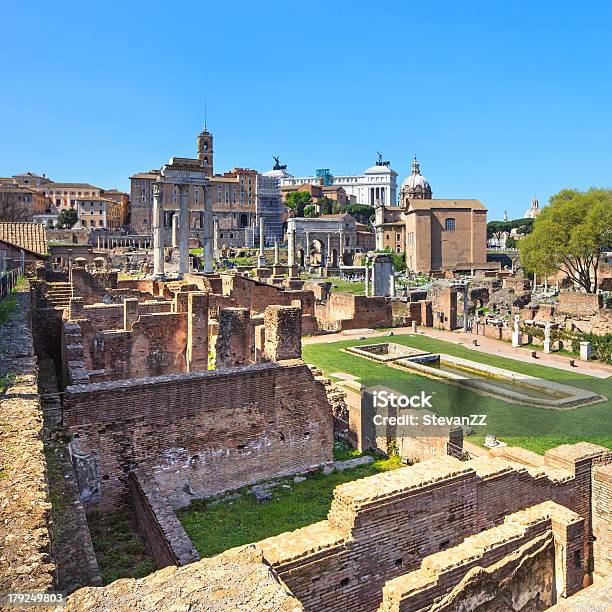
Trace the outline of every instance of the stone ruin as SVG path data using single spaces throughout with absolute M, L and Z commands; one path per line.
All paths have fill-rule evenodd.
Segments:
M 152 599 L 195 609 L 249 609 L 339 611 L 456 610 L 545 609 L 570 598 L 597 577 L 602 581 L 612 570 L 610 503 L 612 496 L 612 453 L 588 442 L 558 447 L 540 455 L 506 446 L 479 458 L 448 451 L 462 442 L 451 430 L 434 443 L 425 436 L 411 450 L 420 463 L 337 486 L 327 520 L 201 560 L 174 514 L 174 508 L 259 481 L 316 470 L 331 462 L 335 416 L 348 419 L 347 429 L 360 447 L 387 450 L 388 438 L 369 440 L 358 409 L 338 399 L 332 411 L 328 397 L 335 392 L 301 361 L 301 334 L 391 323 L 391 303 L 386 299 L 325 293 L 325 287 L 277 286 L 234 275 L 186 275 L 182 283 L 146 280 L 121 281 L 108 272 L 98 275 L 78 269 L 63 305 L 55 305 L 48 285 L 33 283 L 18 332 L 29 347 L 16 347 L 21 372 L 10 390 L 11 448 L 29 448 L 27 460 L 10 465 L 7 482 L 18 482 L 18 469 L 28 474 L 20 489 L 38 509 L 25 519 L 14 506 L 11 541 L 29 569 L 15 573 L 15 559 L 0 558 L 0 583 L 4 591 L 52 588 L 62 571 L 50 556 L 49 511 L 43 444 L 30 442 L 41 435 L 42 417 L 59 425 L 69 440 L 75 484 L 72 505 L 78 516 L 130 505 L 159 571 L 141 580 L 120 580 L 100 589 L 86 521 L 76 521 L 83 579 L 67 601 L 68 610 L 145 608 Z M 407 303 L 409 317 L 423 325 L 440 325 L 452 328 L 459 292 L 451 289 L 435 303 L 427 299 Z M 60 388 L 38 395 L 36 357 L 59 376 Z M 434 459 L 425 452 L 438 444 Z

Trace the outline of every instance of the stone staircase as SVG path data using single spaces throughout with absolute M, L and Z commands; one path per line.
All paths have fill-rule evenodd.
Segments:
M 67 308 L 69 305 L 69 301 L 73 294 L 72 284 L 69 282 L 56 282 L 52 283 L 49 283 L 45 294 L 46 299 L 50 306 Z

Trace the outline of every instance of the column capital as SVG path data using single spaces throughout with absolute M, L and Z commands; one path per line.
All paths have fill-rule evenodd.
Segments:
M 178 190 L 179 188 L 179 193 L 182 195 L 186 193 L 188 193 L 189 187 L 189 185 L 187 184 L 177 184 Z
M 153 184 L 153 195 L 157 197 L 161 195 L 163 191 L 163 183 L 160 181 L 154 181 Z

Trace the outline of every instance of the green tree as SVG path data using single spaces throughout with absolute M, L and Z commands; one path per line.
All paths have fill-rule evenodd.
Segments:
M 511 222 L 501 221 L 490 221 L 487 225 L 487 238 L 489 239 L 494 238 L 499 241 L 504 233 L 509 233 L 512 228 Z
M 341 208 L 343 210 L 340 212 L 345 212 L 349 214 L 355 218 L 357 222 L 369 225 L 374 214 L 374 209 L 372 206 L 361 204 L 349 204 Z
M 303 192 L 295 191 L 288 194 L 286 200 L 286 206 L 293 211 L 296 217 L 304 217 L 304 208 L 312 203 L 312 196 L 307 192 Z
M 317 203 L 322 215 L 334 214 L 334 208 L 335 200 L 334 200 L 325 196 L 317 199 Z
M 506 239 L 505 243 L 505 247 L 509 249 L 515 249 L 517 244 L 517 240 L 514 238 L 510 236 L 509 235 Z
M 314 204 L 310 204 L 304 207 L 303 216 L 306 217 L 310 218 L 314 218 L 319 216 L 317 212 L 316 213 L 316 208 Z
M 612 190 L 594 188 L 584 192 L 573 190 L 564 190 L 551 197 L 549 206 L 545 207 L 535 221 L 532 233 L 518 241 L 522 265 L 527 271 L 542 275 L 546 275 L 558 270 L 565 272 L 572 280 L 589 293 L 594 293 L 598 285 L 598 273 L 601 250 L 612 245 Z
M 76 209 L 72 208 L 66 208 L 61 210 L 58 216 L 57 223 L 57 228 L 71 228 L 78 222 L 78 217 Z

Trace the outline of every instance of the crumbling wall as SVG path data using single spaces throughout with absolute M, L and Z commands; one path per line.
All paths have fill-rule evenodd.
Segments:
M 321 328 L 336 331 L 351 329 L 385 327 L 391 327 L 393 323 L 391 302 L 385 297 L 367 297 L 346 293 L 332 292 L 326 304 L 316 305 L 315 310 L 317 319 Z
M 288 306 L 268 306 L 265 311 L 264 321 L 265 331 L 265 341 L 264 352 L 267 359 L 275 361 L 301 358 L 302 315 L 301 308 Z
M 566 586 L 575 587 L 573 552 L 578 550 L 583 536 L 584 522 L 578 515 L 552 502 L 546 502 L 505 518 L 504 524 L 470 537 L 456 547 L 430 555 L 423 560 L 419 569 L 387 582 L 383 589 L 383 600 L 378 612 L 453 612 L 458 609 L 491 612 L 507 610 L 545 609 L 555 604 L 558 598 L 573 593 Z
M 199 556 L 182 526 L 164 496 L 160 494 L 154 480 L 143 469 L 136 469 L 129 473 L 130 501 L 134 509 L 138 527 L 159 569 L 169 565 L 176 566 L 186 565 L 199 560 Z
M 535 468 L 485 456 L 463 462 L 451 457 L 440 458 L 337 486 L 327 520 L 293 532 L 264 540 L 258 544 L 264 551 L 265 557 L 307 610 L 325 609 L 330 612 L 375 610 L 382 600 L 382 588 L 386 581 L 418 568 L 423 557 L 459 544 L 467 537 L 501 524 L 506 516 L 546 501 L 553 501 L 571 510 L 584 519 L 583 535 L 576 540 L 570 552 L 572 567 L 567 582 L 567 593 L 578 591 L 590 570 L 590 475 L 592 462 L 611 455 L 607 449 L 586 443 L 553 448 L 545 454 L 543 467 Z
M 245 308 L 224 308 L 219 311 L 217 339 L 215 345 L 215 365 L 217 369 L 248 365 L 254 361 L 254 340 L 250 323 L 250 311 Z
M 603 306 L 603 299 L 601 294 L 593 294 L 571 291 L 561 291 L 559 295 L 559 303 L 557 309 L 557 314 L 567 316 L 579 319 L 588 318 L 596 315 Z
M 68 387 L 64 396 L 63 424 L 73 436 L 74 449 L 89 462 L 88 473 L 100 476 L 89 488 L 97 492 L 86 504 L 86 509 L 115 507 L 120 504 L 127 490 L 127 473 L 138 466 L 146 467 L 156 479 L 161 491 L 174 506 L 186 504 L 194 496 L 204 497 L 272 477 L 296 473 L 331 460 L 332 440 L 332 417 L 323 386 L 314 380 L 308 367 L 300 362 L 291 365 L 263 364 L 229 370 L 202 372 Z
M 30 314 L 30 297 L 29 288 L 14 295 L 18 305 L 0 327 L 0 377 L 7 377 L 7 385 L 0 397 L 0 593 L 52 590 L 54 565 L 50 555 L 51 547 L 49 528 L 51 506 L 46 475 L 46 463 L 42 438 L 43 418 L 38 389 L 38 368 L 33 344 Z
M 85 268 L 77 267 L 72 267 L 70 274 L 70 279 L 73 289 L 73 295 L 78 296 L 83 298 L 85 304 L 91 304 L 109 301 L 109 290 L 117 289 L 117 273 L 104 271 L 96 272 L 88 272 Z
M 602 576 L 612 576 L 612 463 L 608 463 L 594 466 L 592 473 L 592 529 L 595 540 L 593 545 L 594 557 L 594 572 Z

